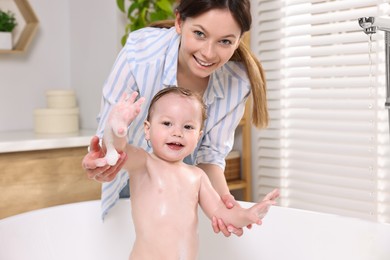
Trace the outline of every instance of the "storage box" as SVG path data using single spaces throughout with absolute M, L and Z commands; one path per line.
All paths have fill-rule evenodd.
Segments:
M 48 109 L 44 108 L 42 109 L 34 109 L 34 119 L 35 133 L 42 134 L 64 134 L 77 133 L 79 130 L 79 108 L 72 108 L 54 109 L 52 108 Z
M 47 106 L 49 108 L 56 108 L 54 109 L 61 108 L 75 108 L 76 106 L 76 99 L 75 92 L 72 90 L 48 90 L 47 92 L 46 90 Z
M 225 172 L 224 172 L 226 180 L 229 181 L 240 179 L 241 165 L 241 159 L 239 151 L 231 151 L 228 155 L 225 160 L 226 160 Z

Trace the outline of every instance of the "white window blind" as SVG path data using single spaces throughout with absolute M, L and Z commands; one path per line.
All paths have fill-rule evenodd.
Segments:
M 366 16 L 390 16 L 390 5 L 388 0 L 252 0 L 253 22 L 251 37 L 251 47 L 261 60 L 266 72 L 268 88 L 268 102 L 270 117 L 269 128 L 252 133 L 253 174 L 255 198 L 260 198 L 277 186 L 281 191 L 280 205 L 390 223 L 390 149 L 387 110 L 384 105 L 386 89 L 384 39 L 384 32 L 380 31 L 372 35 L 371 42 L 358 23 L 358 18 Z

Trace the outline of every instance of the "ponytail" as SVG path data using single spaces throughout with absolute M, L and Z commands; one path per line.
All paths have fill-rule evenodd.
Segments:
M 268 113 L 266 93 L 266 85 L 265 74 L 262 66 L 259 61 L 250 50 L 242 39 L 239 46 L 235 52 L 230 60 L 242 62 L 246 68 L 248 77 L 250 81 L 252 96 L 252 123 L 258 128 L 264 128 L 268 126 L 268 122 L 269 118 Z

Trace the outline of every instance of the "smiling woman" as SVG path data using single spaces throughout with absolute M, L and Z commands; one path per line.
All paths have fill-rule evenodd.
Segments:
M 245 110 L 246 101 L 252 94 L 252 123 L 258 127 L 265 127 L 268 123 L 265 80 L 261 65 L 243 42 L 242 37 L 250 28 L 251 22 L 250 1 L 246 0 L 182 0 L 177 7 L 174 25 L 169 28 L 147 27 L 130 33 L 124 46 L 115 63 L 103 89 L 103 96 L 97 135 L 102 136 L 110 108 L 116 104 L 123 93 L 138 92 L 140 96 L 145 97 L 145 104 L 149 104 L 153 96 L 163 88 L 182 86 L 203 97 L 207 107 L 208 118 L 205 123 L 200 141 L 193 153 L 184 159 L 186 163 L 196 165 L 205 171 L 215 189 L 229 208 L 237 203 L 231 194 L 224 175 L 225 159 L 233 147 L 235 130 L 240 123 Z M 94 178 L 103 183 L 102 194 L 103 216 L 114 206 L 119 195 L 128 197 L 128 175 L 126 171 L 120 170 L 126 161 L 126 155 L 122 154 L 116 165 L 109 167 L 100 163 L 105 151 L 98 144 L 96 137 L 91 142 L 92 151 L 84 157 L 83 164 L 90 179 Z M 130 143 L 149 152 L 151 148 L 147 144 L 142 127 L 147 115 L 143 110 L 129 127 L 128 139 Z M 226 236 L 231 235 L 225 224 L 213 222 L 216 232 L 222 230 Z M 243 230 L 231 228 L 240 236 Z

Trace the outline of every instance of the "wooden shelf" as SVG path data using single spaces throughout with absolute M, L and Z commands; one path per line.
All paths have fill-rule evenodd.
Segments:
M 16 6 L 26 23 L 22 30 L 22 32 L 18 40 L 14 46 L 12 50 L 1 50 L 0 48 L 0 53 L 21 53 L 25 52 L 30 44 L 36 33 L 38 26 L 39 22 L 32 8 L 29 3 L 25 0 L 13 0 Z
M 230 190 L 236 190 L 243 189 L 247 187 L 247 182 L 243 180 L 236 180 L 234 181 L 228 181 L 228 186 Z

